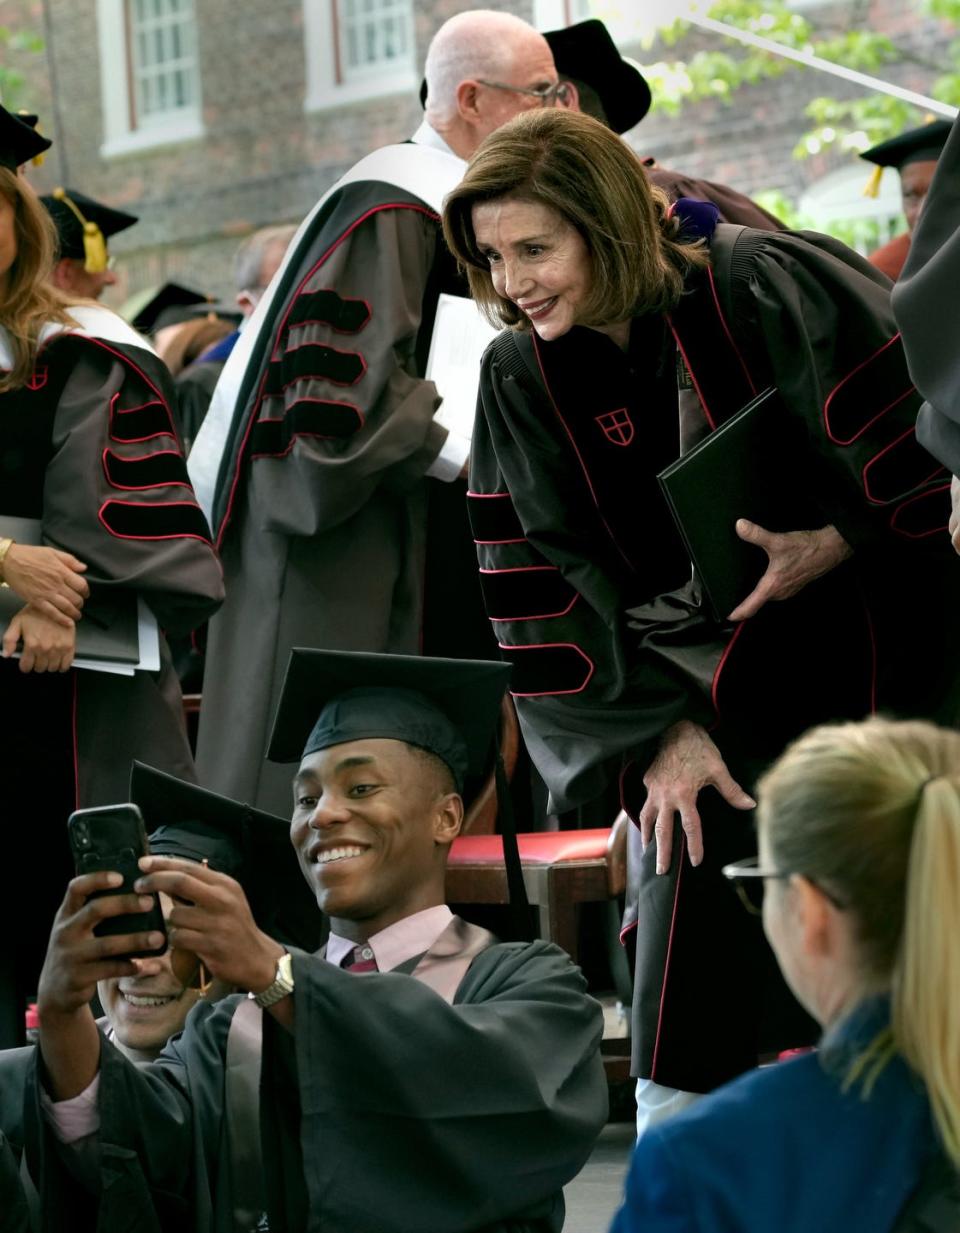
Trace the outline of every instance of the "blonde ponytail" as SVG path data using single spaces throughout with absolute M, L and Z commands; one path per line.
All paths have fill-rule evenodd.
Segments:
M 907 879 L 903 935 L 893 977 L 893 1035 L 899 1050 L 924 1081 L 944 1150 L 956 1166 L 960 1168 L 960 780 L 941 776 L 928 781 L 921 790 L 913 833 Z
M 863 722 L 813 728 L 790 747 L 758 784 L 758 816 L 777 867 L 805 875 L 847 905 L 856 938 L 865 988 L 892 990 L 892 1026 L 867 1045 L 846 1074 L 847 1086 L 860 1085 L 865 1097 L 889 1060 L 898 1052 L 924 1082 L 945 1153 L 960 1168 L 960 734 L 920 721 L 896 722 L 875 718 Z

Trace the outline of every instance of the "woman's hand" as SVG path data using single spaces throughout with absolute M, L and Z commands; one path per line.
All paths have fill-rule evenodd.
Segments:
M 9 658 L 16 650 L 19 641 L 24 642 L 20 663 L 20 672 L 66 672 L 72 665 L 76 647 L 76 627 L 72 622 L 65 626 L 41 614 L 28 604 L 11 619 L 2 641 L 2 658 Z
M 774 533 L 744 519 L 738 519 L 735 530 L 740 538 L 764 549 L 768 557 L 767 569 L 754 589 L 728 616 L 730 621 L 742 621 L 754 615 L 769 601 L 786 599 L 796 594 L 811 582 L 835 568 L 852 554 L 852 550 L 832 524 L 817 530 Z
M 89 594 L 89 587 L 82 575 L 87 567 L 70 553 L 44 546 L 25 545 L 14 542 L 7 552 L 3 562 L 3 578 L 11 588 L 40 614 L 66 627 L 80 618 L 83 603 Z
M 960 553 L 960 479 L 954 475 L 951 480 L 951 514 L 949 520 L 948 529 L 955 552 Z
M 680 721 L 664 733 L 658 753 L 644 777 L 647 796 L 639 818 L 644 850 L 653 838 L 657 846 L 656 873 L 666 873 L 670 867 L 675 813 L 679 812 L 691 863 L 698 866 L 703 858 L 702 826 L 696 806 L 698 794 L 703 787 L 711 784 L 732 807 L 740 809 L 755 808 L 755 802 L 731 777 L 716 746 L 702 727 L 689 721 Z

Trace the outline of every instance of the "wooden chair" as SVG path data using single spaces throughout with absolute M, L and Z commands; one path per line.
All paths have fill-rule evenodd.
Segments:
M 622 894 L 626 883 L 626 828 L 619 821 L 617 826 L 585 830 L 518 833 L 517 840 L 528 903 L 537 908 L 541 937 L 563 947 L 575 961 L 579 954 L 578 935 L 580 905 L 586 902 L 608 901 Z M 496 822 L 496 788 L 492 774 L 467 814 L 462 835 L 453 843 L 448 863 L 446 887 L 448 901 L 458 904 L 506 904 L 509 900 L 501 836 L 493 833 Z M 519 727 L 512 701 L 506 696 L 503 703 L 501 752 L 508 779 L 513 775 L 519 746 Z

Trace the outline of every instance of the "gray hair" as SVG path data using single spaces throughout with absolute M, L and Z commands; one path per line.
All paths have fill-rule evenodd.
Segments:
M 470 78 L 496 80 L 502 80 L 510 74 L 515 56 L 515 41 L 519 35 L 528 36 L 536 32 L 531 25 L 512 14 L 488 10 L 472 10 L 458 14 L 444 23 L 432 40 L 426 57 L 425 74 L 428 89 L 426 109 L 428 118 L 445 122 L 453 119 L 456 113 L 456 92 L 461 82 Z
M 234 260 L 234 280 L 237 293 L 249 290 L 262 290 L 265 285 L 261 278 L 265 257 L 271 248 L 280 248 L 282 256 L 297 230 L 294 224 L 264 226 L 243 240 L 237 250 Z

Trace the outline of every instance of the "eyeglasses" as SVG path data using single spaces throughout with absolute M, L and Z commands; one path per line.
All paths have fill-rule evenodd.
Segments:
M 517 87 L 503 83 L 479 79 L 478 83 L 487 87 L 537 98 L 540 106 L 554 106 L 558 103 L 565 106 L 571 101 L 572 93 L 569 83 L 560 81 L 552 85 L 538 88 L 527 88 Z
M 758 857 L 746 861 L 725 865 L 721 871 L 722 875 L 733 882 L 740 901 L 749 913 L 756 915 L 762 915 L 764 885 L 766 880 L 787 880 L 800 872 L 760 869 Z M 849 906 L 818 881 L 807 874 L 799 874 L 813 885 L 839 910 L 844 910 Z

